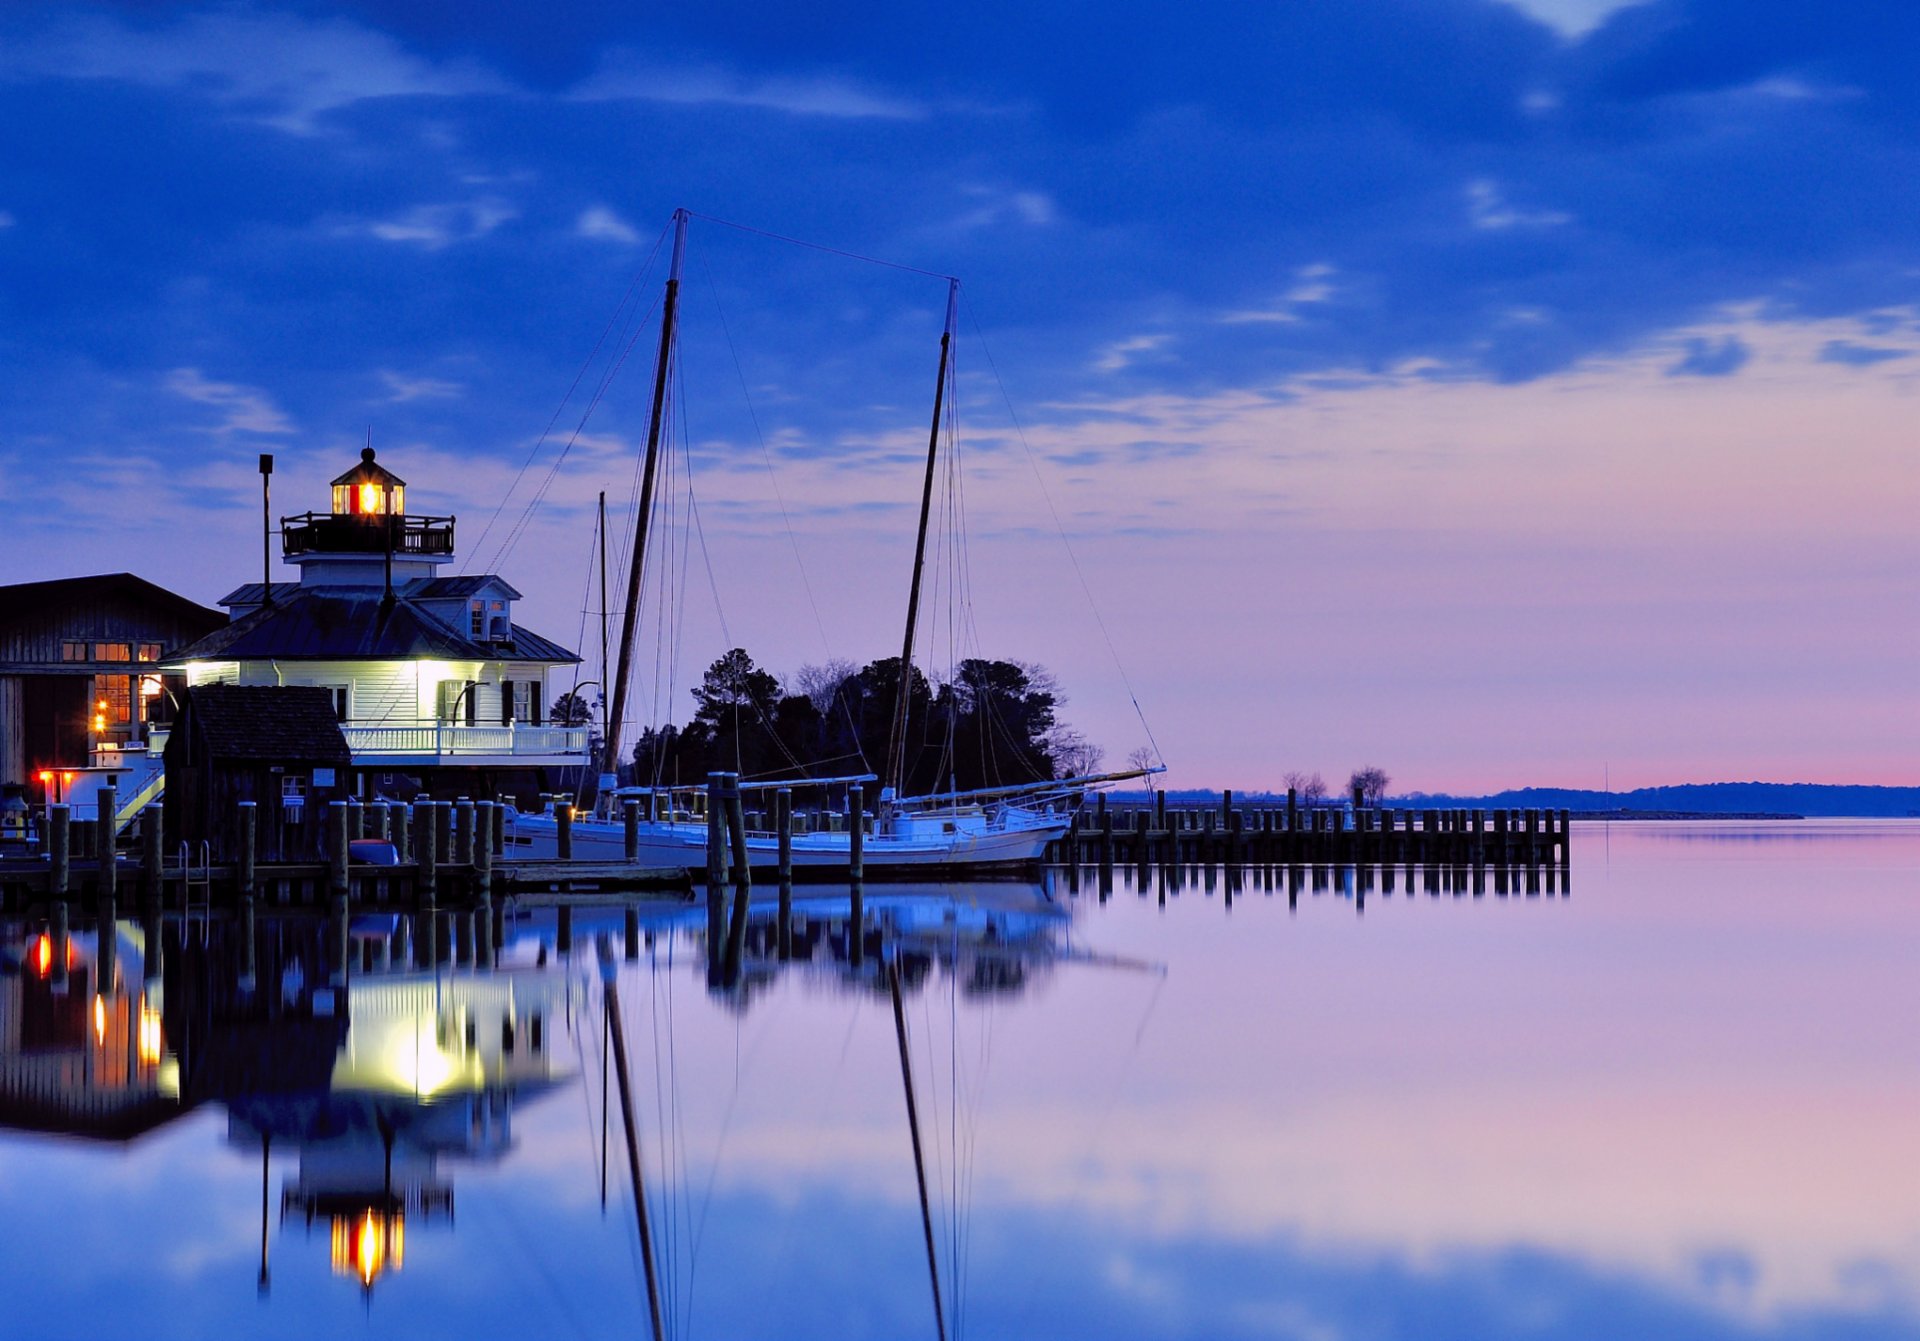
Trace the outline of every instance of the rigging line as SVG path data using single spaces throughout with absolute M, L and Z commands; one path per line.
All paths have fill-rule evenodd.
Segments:
M 767 474 L 795 560 L 795 566 L 811 608 L 824 653 L 831 659 L 832 649 L 806 569 L 771 456 L 735 343 L 710 269 L 702 256 L 700 263 L 707 280 L 721 328 L 732 359 Z
M 493 527 L 524 476 L 533 463 L 588 370 L 597 359 L 601 348 L 652 266 L 673 225 L 669 224 L 660 233 L 647 257 L 630 282 L 627 290 L 609 317 L 587 358 L 576 373 L 573 380 L 516 476 L 514 482 L 504 494 L 470 553 L 477 559 Z M 460 571 L 465 574 L 467 568 L 463 562 Z
M 536 492 L 523 509 L 521 514 L 493 558 L 491 565 L 496 567 L 504 563 L 526 531 L 534 514 L 545 498 L 567 457 L 585 430 L 586 426 L 648 326 L 644 318 L 635 324 L 633 335 L 621 349 L 618 358 L 603 377 L 594 394 Z M 651 306 L 646 313 L 651 316 Z
M 969 300 L 967 308 L 990 371 L 1001 392 L 1009 415 L 1077 578 L 1080 584 L 1133 707 L 1157 759 L 1163 767 L 1165 760 L 1131 683 L 1113 640 L 1073 548 L 1039 467 L 1038 459 L 1028 440 L 1004 380 L 1000 375 L 976 312 Z
M 955 277 L 937 272 L 781 234 L 694 211 L 688 211 L 689 215 L 720 226 L 792 245 L 878 266 L 951 282 Z

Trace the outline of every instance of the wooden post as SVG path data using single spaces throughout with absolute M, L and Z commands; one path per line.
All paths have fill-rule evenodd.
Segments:
M 727 872 L 726 841 L 722 817 L 725 774 L 720 772 L 709 772 L 706 793 L 707 856 L 706 881 L 710 896 L 724 882 Z
M 158 908 L 164 901 L 164 852 L 163 807 L 156 802 L 148 805 L 141 813 L 142 861 L 142 897 L 147 910 Z
M 489 834 L 496 814 L 493 801 L 481 801 L 474 804 L 474 821 L 477 826 L 477 839 L 473 850 L 474 889 L 476 904 L 485 911 L 491 902 L 493 871 L 493 852 Z
M 574 808 L 571 803 L 563 801 L 555 804 L 557 856 L 563 861 L 572 860 L 574 855 L 573 832 Z
M 388 802 L 387 834 L 395 846 L 397 861 L 404 866 L 412 861 L 409 823 L 410 811 L 404 802 Z
M 778 958 L 783 961 L 790 960 L 792 952 L 792 909 L 793 887 L 792 834 L 793 823 L 792 794 L 791 788 L 779 788 L 775 794 L 775 827 L 778 845 L 777 866 L 778 890 L 778 916 L 776 934 L 776 950 Z
M 849 875 L 850 881 L 857 886 L 864 882 L 864 788 L 856 783 L 848 788 Z
M 236 825 L 238 841 L 238 888 L 242 900 L 256 897 L 258 832 L 257 819 L 258 805 L 252 801 L 240 801 L 236 808 Z
M 1299 829 L 1298 816 L 1299 812 L 1297 788 L 1289 787 L 1287 792 L 1286 825 L 1288 833 L 1297 833 Z
M 326 829 L 334 955 L 329 978 L 330 985 L 337 988 L 345 986 L 348 970 L 350 890 L 349 844 L 351 838 L 349 804 L 344 801 L 329 802 Z
M 349 851 L 350 832 L 349 827 L 348 803 L 344 801 L 329 802 L 326 834 L 329 870 L 329 891 L 333 897 L 343 899 L 350 896 Z
M 633 798 L 626 798 L 622 803 L 623 834 L 625 859 L 630 863 L 637 863 L 639 854 L 639 802 Z
M 71 829 L 70 806 L 63 804 L 55 804 L 48 807 L 49 894 L 51 899 L 58 901 L 66 899 L 70 889 Z
M 416 903 L 428 913 L 428 927 L 432 926 L 431 913 L 437 902 L 438 836 L 436 830 L 436 806 L 431 800 L 416 801 L 413 813 L 413 831 L 415 858 L 417 864 Z M 429 957 L 424 963 L 429 964 L 437 961 Z
M 364 825 L 365 805 L 359 798 L 348 798 L 347 803 L 347 833 L 349 841 L 358 840 L 364 836 Z
M 117 790 L 109 784 L 98 791 L 98 826 L 99 838 L 97 850 L 98 874 L 97 897 L 103 910 L 101 916 L 106 917 L 117 896 L 117 843 L 115 837 L 115 823 L 117 812 Z
M 751 883 L 749 850 L 747 846 L 746 823 L 738 775 L 729 775 L 726 819 L 728 825 L 733 866 L 732 878 L 736 886 L 745 887 Z

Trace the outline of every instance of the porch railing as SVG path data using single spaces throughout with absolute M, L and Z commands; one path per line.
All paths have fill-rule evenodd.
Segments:
M 531 756 L 584 755 L 588 748 L 588 728 L 526 724 L 473 725 L 432 720 L 405 724 L 384 723 L 376 724 L 343 723 L 341 729 L 353 754 L 443 756 L 482 755 Z

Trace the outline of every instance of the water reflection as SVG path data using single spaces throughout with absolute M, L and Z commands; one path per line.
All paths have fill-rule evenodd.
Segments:
M 1915 829 L 1779 868 L 1628 833 L 1614 826 L 1614 863 L 1580 862 L 1582 895 L 1570 899 L 1563 873 L 1334 866 L 1060 870 L 1044 884 L 919 888 L 799 889 L 786 919 L 771 888 L 714 922 L 705 903 L 596 901 L 502 909 L 495 968 L 473 966 L 463 923 L 367 918 L 346 927 L 345 984 L 333 985 L 341 929 L 303 915 L 137 925 L 55 939 L 18 924 L 0 936 L 0 1208 L 7 1221 L 9 1295 L 32 1311 L 85 1295 L 98 1325 L 145 1334 L 647 1335 L 656 1310 L 663 1335 L 924 1336 L 1075 1336 L 1916 1336 L 1920 1214 L 1908 1141 L 1920 1111 Z

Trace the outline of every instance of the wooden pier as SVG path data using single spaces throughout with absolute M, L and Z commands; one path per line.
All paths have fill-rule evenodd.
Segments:
M 1238 806 L 1229 791 L 1218 804 L 1169 804 L 1162 792 L 1151 805 L 1109 805 L 1104 795 L 1080 811 L 1068 833 L 1054 847 L 1053 860 L 1069 865 L 1084 861 L 1120 864 L 1196 865 L 1405 865 L 1471 867 L 1567 866 L 1570 855 L 1570 811 L 1534 809 L 1408 809 L 1385 807 L 1305 807 L 1294 796 L 1284 805 Z
M 157 805 L 141 813 L 129 852 L 101 846 L 102 820 L 74 816 L 66 806 L 50 806 L 43 829 L 44 853 L 0 860 L 0 913 L 18 913 L 76 902 L 90 912 L 125 898 L 126 906 L 204 911 L 216 907 L 325 907 L 339 900 L 356 909 L 482 908 L 498 897 L 611 890 L 689 895 L 699 882 L 713 892 L 748 882 L 743 841 L 751 820 L 723 777 L 712 810 L 707 872 L 647 869 L 625 862 L 572 859 L 569 826 L 561 824 L 558 860 L 508 858 L 496 802 L 332 803 L 326 819 L 324 860 L 258 862 L 255 807 L 239 804 L 226 853 L 180 843 L 169 853 Z M 1049 848 L 1047 861 L 1061 865 L 1465 868 L 1565 869 L 1570 858 L 1568 810 L 1418 809 L 1237 804 L 1229 792 L 1216 804 L 1170 804 L 1162 793 L 1151 804 L 1111 805 L 1103 795 L 1078 813 L 1067 833 Z M 788 855 L 795 818 L 783 796 L 772 817 L 786 841 L 775 881 L 786 889 L 799 877 L 863 884 L 866 878 L 952 880 L 952 868 L 869 869 L 856 831 L 845 868 L 795 868 Z M 111 816 L 114 791 L 103 789 L 100 803 Z M 628 804 L 629 849 L 634 846 L 634 809 Z

